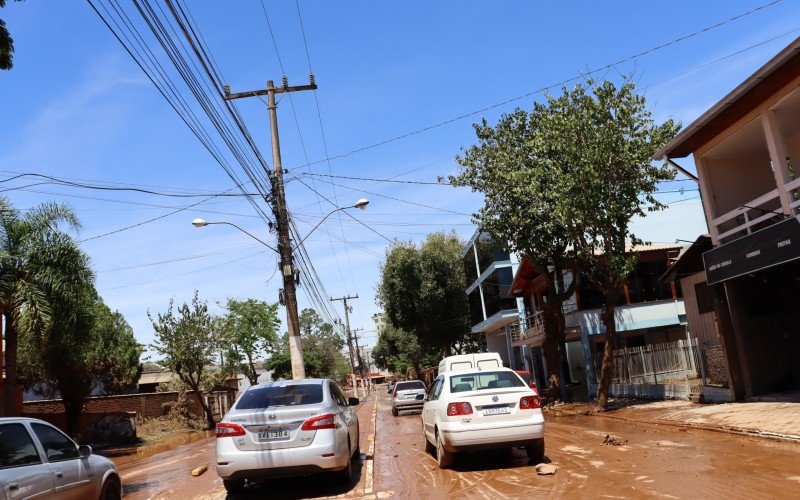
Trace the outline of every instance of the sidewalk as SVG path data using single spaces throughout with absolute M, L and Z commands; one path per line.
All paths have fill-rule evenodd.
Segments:
M 593 414 L 591 403 L 580 403 L 560 405 L 548 408 L 546 414 L 558 415 L 591 414 L 599 417 L 612 418 L 628 421 L 673 426 L 684 428 L 694 428 L 800 442 L 800 403 L 753 402 L 718 404 L 702 404 L 685 401 L 654 401 L 619 399 L 610 399 L 608 412 Z

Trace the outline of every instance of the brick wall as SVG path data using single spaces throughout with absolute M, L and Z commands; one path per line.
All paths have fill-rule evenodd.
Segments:
M 90 397 L 84 409 L 84 413 L 95 414 L 101 414 L 121 412 L 135 412 L 138 418 L 147 419 L 159 417 L 164 415 L 163 404 L 177 400 L 178 392 L 158 392 L 153 393 Z M 41 401 L 29 401 L 22 403 L 25 416 L 48 414 L 63 414 L 64 408 L 60 400 L 43 400 Z M 201 407 L 192 393 L 187 393 L 189 411 L 199 417 L 204 415 Z

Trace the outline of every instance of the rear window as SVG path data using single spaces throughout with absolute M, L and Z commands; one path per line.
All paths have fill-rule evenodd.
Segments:
M 504 388 L 525 387 L 525 383 L 514 372 L 501 371 L 496 372 L 487 372 L 471 373 L 455 375 L 450 377 L 450 392 L 455 393 L 482 390 L 487 390 Z
M 236 405 L 236 409 L 242 410 L 267 408 L 272 407 L 294 406 L 321 403 L 323 399 L 322 384 L 293 384 L 294 385 L 258 387 L 248 389 L 242 396 Z
M 412 381 L 408 382 L 401 382 L 397 383 L 396 390 L 399 391 L 408 390 L 421 389 L 425 389 L 424 383 L 420 381 Z

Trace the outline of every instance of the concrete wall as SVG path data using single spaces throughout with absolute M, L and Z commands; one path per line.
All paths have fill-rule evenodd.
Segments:
M 487 343 L 487 352 L 495 352 L 499 353 L 504 365 L 510 367 L 510 363 L 508 349 L 508 345 L 506 338 L 506 334 L 504 328 L 497 331 L 486 333 Z

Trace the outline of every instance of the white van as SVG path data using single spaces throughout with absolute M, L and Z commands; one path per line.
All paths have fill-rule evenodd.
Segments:
M 502 361 L 499 353 L 492 352 L 486 353 L 469 354 L 461 355 L 456 355 L 443 358 L 439 365 L 439 373 L 452 372 L 470 370 L 482 370 L 499 368 L 503 367 Z

